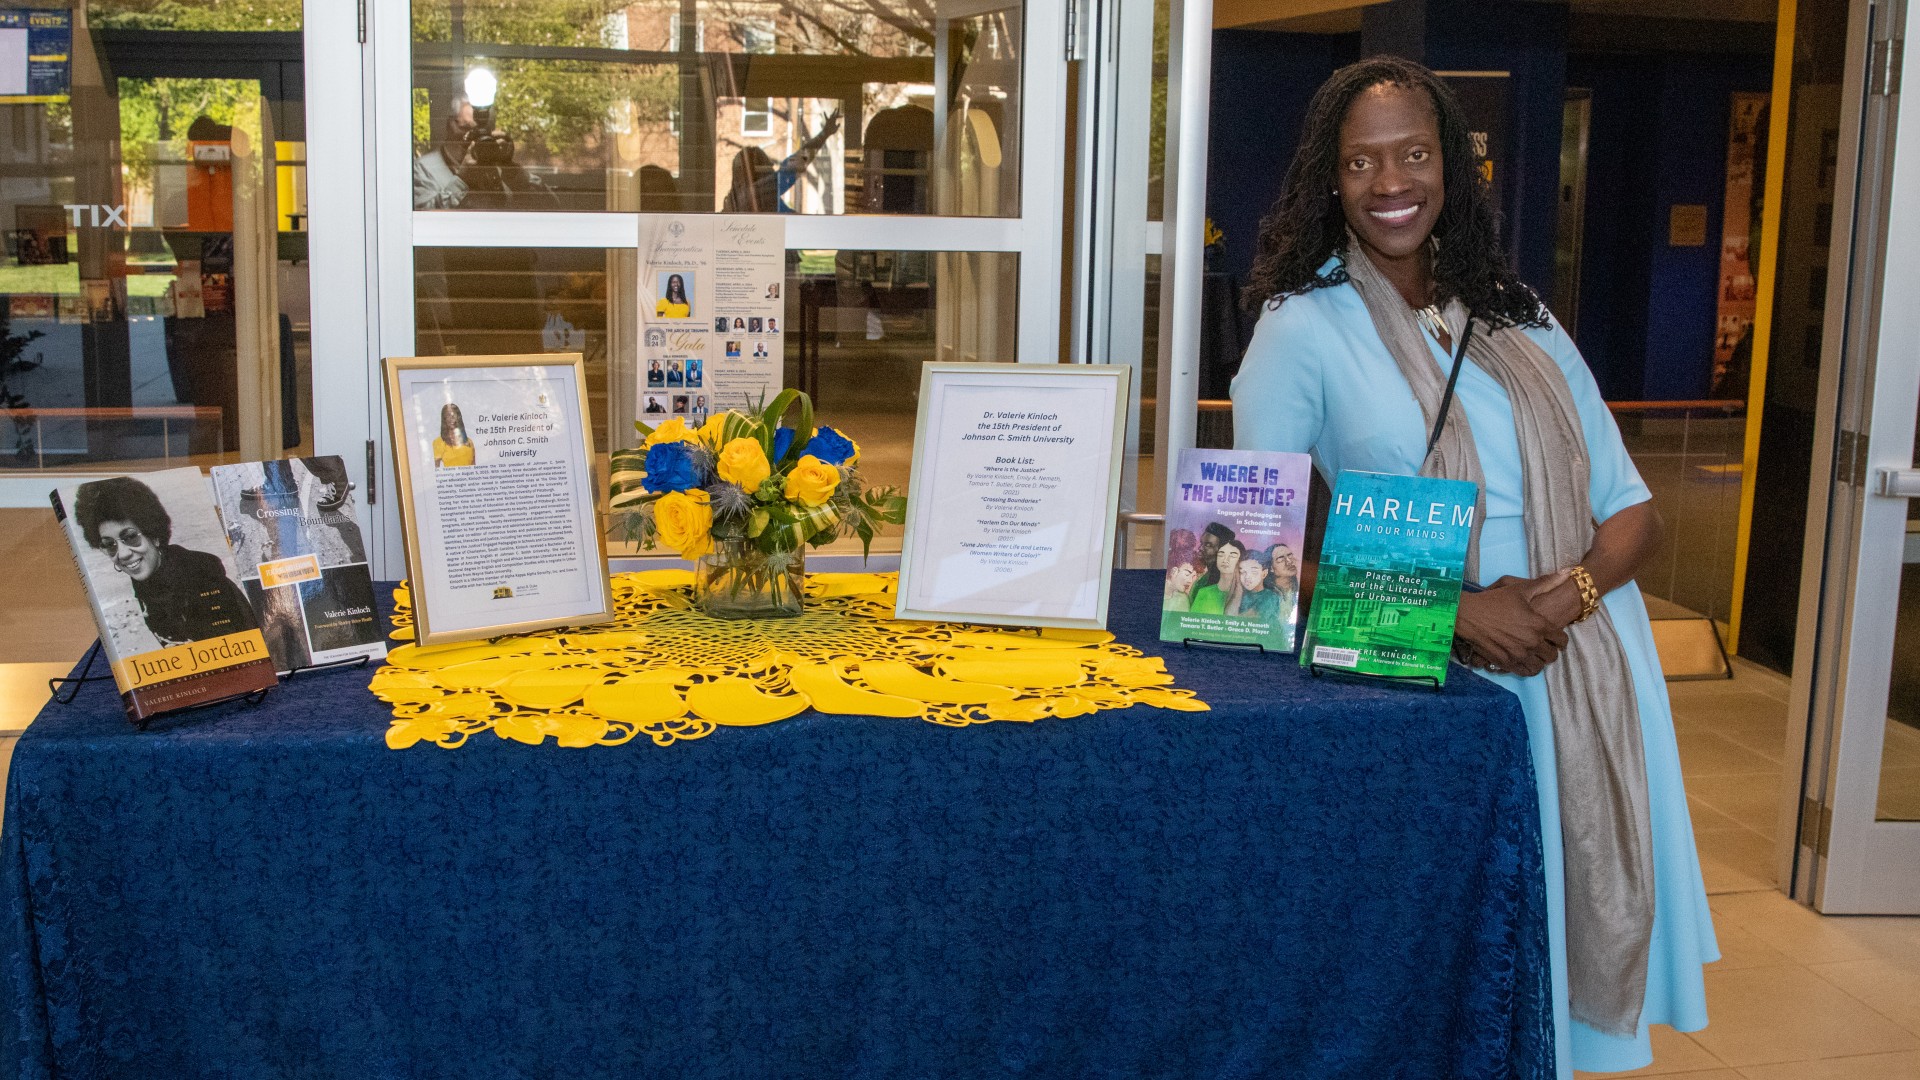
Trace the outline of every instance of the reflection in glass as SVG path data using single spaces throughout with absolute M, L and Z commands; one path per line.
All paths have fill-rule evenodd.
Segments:
M 862 474 L 869 485 L 904 486 L 908 480 L 921 364 L 928 362 L 1012 362 L 1016 359 L 1018 255 L 1007 253 L 807 250 L 787 252 L 784 385 L 808 391 L 820 416 L 860 441 Z M 633 427 L 644 378 L 638 369 L 637 266 L 633 249 L 419 248 L 415 250 L 416 346 L 421 355 L 584 352 L 596 445 L 602 453 L 640 441 Z
M 1 149 L 7 179 L 0 187 L 0 410 L 0 468 L 142 468 L 276 457 L 310 448 L 310 418 L 302 49 L 298 0 L 153 4 L 118 0 L 92 3 L 72 16 L 68 69 L 57 91 L 0 99 L 0 124 L 14 134 Z M 247 31 L 246 50 L 232 46 L 232 31 Z
M 414 0 L 413 111 L 415 208 L 677 212 L 864 213 L 1018 216 L 1023 0 L 969 3 L 964 16 L 947 17 L 949 5 L 913 0 L 798 0 L 778 5 L 742 0 Z M 482 105 L 467 87 L 475 71 L 492 83 L 492 101 Z
M 1877 814 L 1879 820 L 1920 821 L 1920 500 L 1909 500 L 1893 654 L 1888 691 L 1888 718 L 1883 747 Z M 1916 445 L 1915 461 L 1920 461 L 1920 444 Z

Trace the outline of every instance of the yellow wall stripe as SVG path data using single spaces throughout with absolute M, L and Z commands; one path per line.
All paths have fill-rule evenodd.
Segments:
M 1727 646 L 1729 653 L 1737 653 L 1742 614 L 1766 386 L 1783 203 L 1792 85 L 1792 68 L 1797 0 L 1779 0 L 1778 4 L 1759 267 L 1756 277 L 1756 309 L 1751 359 L 1740 500 L 1733 571 L 1733 587 Z

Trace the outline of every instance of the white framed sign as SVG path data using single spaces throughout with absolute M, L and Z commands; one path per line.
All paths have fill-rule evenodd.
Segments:
M 388 357 L 384 366 L 417 643 L 433 644 L 611 621 L 613 609 L 593 470 L 594 454 L 580 353 L 462 357 Z
M 1101 629 L 1106 625 L 1130 375 L 1127 366 L 928 363 L 923 368 L 896 616 L 905 619 Z

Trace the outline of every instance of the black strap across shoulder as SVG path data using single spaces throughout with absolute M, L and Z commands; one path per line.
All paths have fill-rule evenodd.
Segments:
M 1473 333 L 1473 320 L 1469 312 L 1465 327 L 1462 331 L 1456 346 L 1451 369 L 1425 452 L 1421 460 L 1423 466 L 1437 444 L 1445 424 L 1455 393 L 1456 386 L 1462 367 L 1468 343 Z

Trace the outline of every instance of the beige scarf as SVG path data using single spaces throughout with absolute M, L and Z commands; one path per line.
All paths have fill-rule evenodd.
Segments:
M 1655 905 L 1648 793 L 1639 715 L 1630 668 L 1605 605 L 1589 619 L 1566 628 L 1570 643 L 1545 671 L 1555 742 L 1564 861 L 1568 965 L 1572 1017 L 1614 1035 L 1635 1035 L 1644 999 Z M 1589 468 L 1582 426 L 1567 380 L 1551 356 L 1516 327 L 1493 329 L 1482 322 L 1468 341 L 1467 356 L 1505 389 L 1511 402 L 1522 461 L 1524 516 L 1530 566 L 1538 574 L 1577 564 L 1590 549 L 1595 530 L 1589 498 Z M 1446 383 L 1414 312 L 1350 236 L 1345 268 L 1426 417 L 1423 441 L 1435 422 Z M 1465 410 L 1452 406 L 1437 441 L 1420 474 L 1471 481 L 1480 487 L 1478 520 L 1485 521 L 1485 477 Z M 1455 342 L 1465 330 L 1469 314 L 1456 298 L 1443 314 Z M 1478 580 L 1478 528 L 1469 552 L 1467 580 Z

